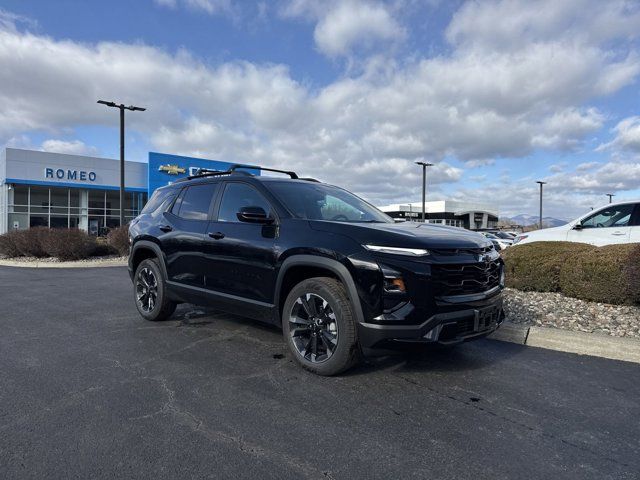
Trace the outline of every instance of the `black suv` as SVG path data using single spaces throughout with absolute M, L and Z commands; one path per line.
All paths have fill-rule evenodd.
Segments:
M 130 227 L 131 250 L 129 264 L 138 312 L 148 320 L 163 320 L 171 316 L 179 302 L 206 304 L 228 312 L 282 326 L 284 337 L 296 360 L 307 369 L 322 375 L 338 374 L 353 365 L 361 354 L 407 342 L 453 344 L 487 335 L 496 329 L 503 320 L 501 291 L 504 285 L 504 264 L 490 241 L 481 235 L 458 228 L 419 223 L 397 223 L 371 205 L 346 190 L 283 171 L 289 178 L 254 174 L 267 168 L 239 165 L 225 172 L 205 171 L 157 190 Z

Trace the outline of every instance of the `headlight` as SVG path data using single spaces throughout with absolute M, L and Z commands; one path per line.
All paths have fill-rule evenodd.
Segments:
M 398 247 L 394 247 L 374 245 L 364 245 L 364 248 L 371 251 L 383 253 L 400 255 L 415 256 L 424 256 L 429 255 L 429 251 L 425 249 L 419 249 Z
M 505 275 L 505 269 L 504 265 L 501 266 L 500 277 L 499 282 L 500 286 L 504 287 L 505 285 L 506 276 Z

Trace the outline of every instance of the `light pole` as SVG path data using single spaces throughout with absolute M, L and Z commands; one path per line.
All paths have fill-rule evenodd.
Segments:
M 426 167 L 434 166 L 434 164 L 423 162 L 416 161 L 416 164 L 422 166 L 423 177 L 422 182 L 422 222 L 425 223 L 425 211 L 426 189 Z
M 97 103 L 110 107 L 117 108 L 120 110 L 120 195 L 119 193 L 120 213 L 119 220 L 120 226 L 124 226 L 124 203 L 125 181 L 125 158 L 124 160 L 125 142 L 124 128 L 125 119 L 124 110 L 139 111 L 145 111 L 146 108 L 134 106 L 133 105 L 127 106 L 123 104 L 116 104 L 115 102 L 111 102 L 100 100 Z
M 611 194 L 607 193 L 609 194 L 604 194 L 609 197 L 609 202 L 611 205 L 612 201 L 612 197 L 616 196 L 614 195 L 616 194 Z
M 540 185 L 540 189 L 539 210 L 539 228 L 541 229 L 543 228 L 543 224 L 542 217 L 543 219 L 542 212 L 542 207 L 543 189 L 543 185 L 547 183 L 547 182 L 540 181 L 535 181 Z

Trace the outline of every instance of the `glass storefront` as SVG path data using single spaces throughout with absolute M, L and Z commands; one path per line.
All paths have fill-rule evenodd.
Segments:
M 94 235 L 100 235 L 107 234 L 108 230 L 119 225 L 120 203 L 118 190 L 85 189 L 14 184 L 10 186 L 8 193 L 8 229 L 20 229 L 40 226 L 54 228 L 80 228 Z M 124 207 L 125 221 L 129 222 L 139 214 L 147 200 L 147 193 L 126 191 L 124 199 Z

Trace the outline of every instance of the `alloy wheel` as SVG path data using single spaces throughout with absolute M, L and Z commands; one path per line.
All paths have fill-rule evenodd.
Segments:
M 305 293 L 299 297 L 293 305 L 289 317 L 289 332 L 292 341 L 298 353 L 305 359 L 313 363 L 321 363 L 329 359 L 335 351 L 338 338 L 338 329 L 335 313 L 327 301 L 319 295 L 312 293 Z
M 139 272 L 136 281 L 136 300 L 139 308 L 146 312 L 151 312 L 155 307 L 157 301 L 158 291 L 158 284 L 156 276 L 150 268 L 144 267 Z

